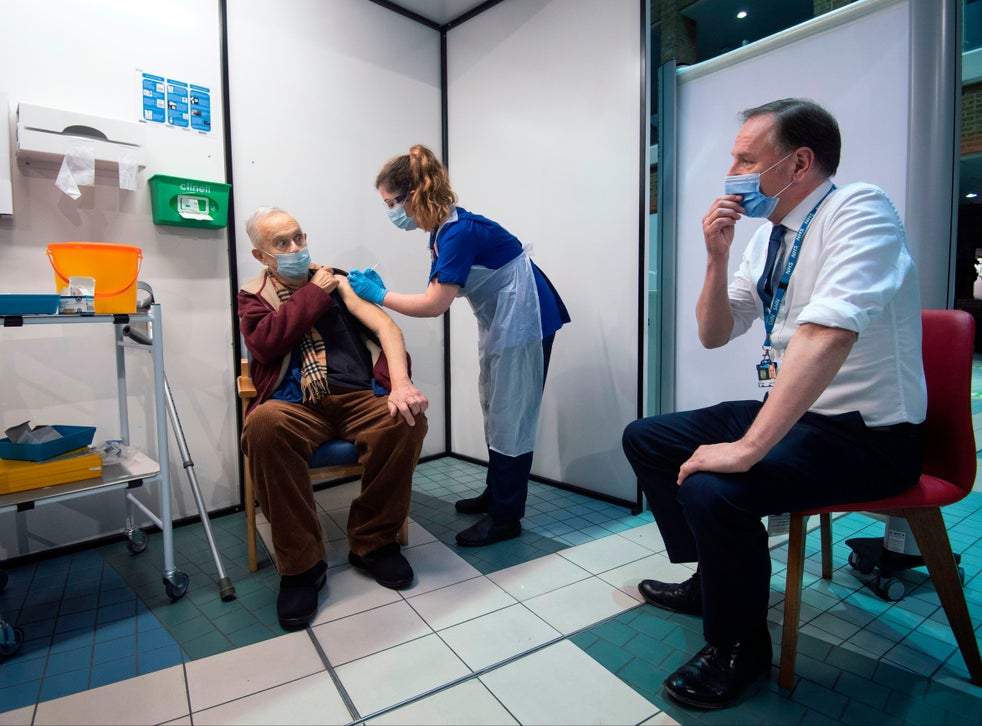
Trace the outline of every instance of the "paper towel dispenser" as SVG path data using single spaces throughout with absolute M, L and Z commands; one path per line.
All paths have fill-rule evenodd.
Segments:
M 122 159 L 130 160 L 142 168 L 146 166 L 145 139 L 145 126 L 139 122 L 110 119 L 20 102 L 18 106 L 17 133 L 17 157 L 29 162 L 33 160 L 59 163 L 75 144 L 82 142 L 93 147 L 96 168 L 116 168 Z

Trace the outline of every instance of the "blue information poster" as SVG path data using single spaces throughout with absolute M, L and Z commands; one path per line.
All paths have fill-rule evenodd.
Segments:
M 189 100 L 190 102 L 190 124 L 192 129 L 206 132 L 211 130 L 210 92 L 207 87 L 191 84 Z
M 142 108 L 142 119 L 149 122 L 162 123 L 166 122 L 166 103 L 165 78 L 143 72 L 142 77 L 142 93 L 143 97 Z
M 142 89 L 140 117 L 143 122 L 163 124 L 171 127 L 189 129 L 202 133 L 210 133 L 212 129 L 211 96 L 209 87 L 176 80 L 137 69 Z
M 167 79 L 167 121 L 168 125 L 180 127 L 189 127 L 189 91 L 188 84 L 171 79 Z

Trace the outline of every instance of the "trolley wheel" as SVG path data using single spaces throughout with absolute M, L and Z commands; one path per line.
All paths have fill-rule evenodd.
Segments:
M 885 600 L 892 601 L 898 601 L 904 598 L 906 594 L 906 587 L 902 580 L 892 577 L 883 579 L 879 579 L 877 583 L 877 588 L 880 594 Z
M 138 554 L 144 551 L 148 547 L 149 541 L 149 537 L 143 530 L 138 529 L 126 532 L 126 545 L 128 550 L 133 554 Z
M 184 572 L 177 570 L 170 577 L 164 576 L 163 581 L 167 595 L 173 600 L 179 599 L 188 592 L 189 584 L 189 576 Z
M 853 551 L 848 555 L 848 563 L 862 574 L 867 575 L 871 574 L 875 568 L 875 563 L 866 557 L 857 552 Z
M 8 574 L 4 571 L 0 569 L 0 592 L 6 587 L 9 578 Z
M 0 656 L 7 656 L 12 655 L 18 651 L 24 639 L 24 631 L 19 627 L 7 625 L 0 630 Z

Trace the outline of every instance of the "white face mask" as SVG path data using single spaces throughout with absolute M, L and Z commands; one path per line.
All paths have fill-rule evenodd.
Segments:
M 764 195 L 760 189 L 760 177 L 790 157 L 795 152 L 791 152 L 763 172 L 750 174 L 727 176 L 724 182 L 724 194 L 742 195 L 741 206 L 745 207 L 745 216 L 764 218 L 769 217 L 776 207 L 779 201 L 779 195 L 793 184 L 794 179 L 774 196 Z

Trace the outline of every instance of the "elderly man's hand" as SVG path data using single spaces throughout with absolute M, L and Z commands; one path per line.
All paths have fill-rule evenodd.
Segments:
M 416 425 L 414 415 L 424 413 L 428 407 L 428 400 L 424 394 L 412 384 L 411 383 L 399 386 L 393 385 L 393 389 L 388 396 L 388 405 L 390 416 L 401 414 L 410 426 Z
M 328 293 L 333 292 L 337 287 L 339 282 L 338 277 L 334 273 L 331 267 L 321 266 L 313 275 L 310 282 L 322 288 Z

